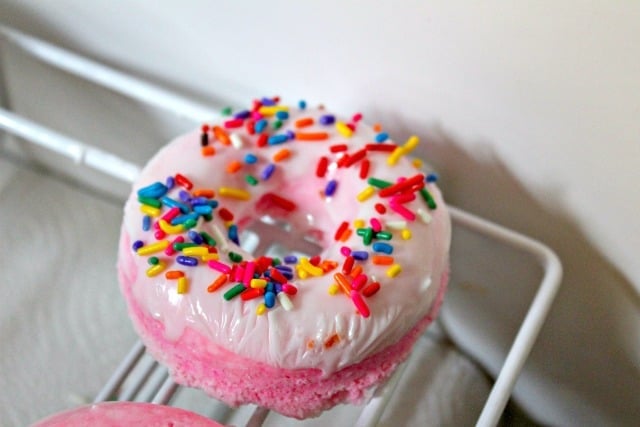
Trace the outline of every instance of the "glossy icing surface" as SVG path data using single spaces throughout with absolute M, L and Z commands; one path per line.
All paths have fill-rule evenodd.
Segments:
M 222 295 L 236 284 L 232 281 L 212 293 L 206 288 L 222 274 L 201 261 L 194 267 L 177 264 L 175 255 L 155 254 L 167 268 L 160 274 L 149 278 L 144 272 L 150 267 L 147 256 L 140 256 L 132 250 L 120 252 L 119 267 L 132 282 L 133 294 L 141 306 L 164 324 L 166 338 L 177 339 L 187 327 L 196 329 L 216 344 L 249 358 L 283 368 L 317 368 L 328 374 L 362 360 L 396 342 L 428 312 L 437 294 L 441 276 L 448 268 L 450 224 L 445 205 L 435 184 L 427 183 L 425 187 L 439 206 L 431 211 L 420 196 L 402 204 L 412 212 L 428 212 L 429 219 L 408 221 L 389 207 L 389 199 L 375 194 L 361 202 L 356 196 L 369 185 L 360 175 L 360 160 L 349 167 L 338 167 L 342 153 L 332 153 L 329 147 L 344 143 L 350 156 L 375 141 L 377 132 L 361 122 L 352 122 L 356 131 L 349 137 L 334 124 L 323 125 L 320 118 L 328 114 L 325 110 L 289 108 L 281 128 L 274 130 L 271 125 L 276 118 L 268 117 L 269 127 L 262 132 L 274 135 L 327 132 L 328 139 L 311 141 L 294 138 L 276 145 L 256 146 L 258 135 L 252 135 L 246 126 L 226 129 L 227 134 L 234 134 L 234 145 L 223 145 L 212 134 L 208 142 L 216 151 L 214 156 L 202 156 L 200 130 L 178 138 L 163 148 L 144 168 L 125 207 L 123 237 L 132 242 L 140 240 L 146 245 L 158 242 L 152 231 L 144 231 L 137 190 L 181 173 L 192 182 L 194 189 L 214 189 L 218 203 L 209 222 L 200 217 L 194 230 L 206 232 L 215 237 L 220 262 L 232 266 L 228 251 L 242 254 L 245 262 L 252 257 L 226 238 L 227 228 L 232 222 L 241 229 L 265 215 L 288 222 L 298 236 L 313 235 L 322 247 L 321 259 L 337 262 L 336 268 L 319 276 L 299 277 L 293 264 L 294 276 L 289 282 L 297 288 L 297 294 L 289 296 L 294 308 L 287 310 L 279 303 L 260 316 L 255 313 L 263 298 L 244 301 L 239 296 L 228 301 Z M 343 246 L 368 253 L 368 260 L 355 262 L 367 276 L 367 283 L 378 281 L 381 289 L 374 295 L 362 298 L 371 313 L 367 318 L 361 314 L 350 297 L 341 292 L 331 296 L 328 291 L 344 262 Z M 374 265 L 372 258 L 376 253 L 354 229 L 354 220 L 363 219 L 367 228 L 374 217 L 391 236 L 392 256 L 402 270 L 394 279 L 387 275 L 388 265 Z M 420 173 L 407 156 L 401 156 L 393 167 L 388 164 L 389 153 L 371 150 L 365 155 L 370 164 L 368 176 L 391 182 L 413 177 Z M 178 294 L 176 280 L 165 278 L 165 271 L 181 270 L 188 279 L 188 292 Z M 266 193 L 276 194 L 294 203 L 297 207 L 289 212 L 269 202 Z M 220 187 L 241 189 L 250 193 L 247 201 L 220 195 Z M 334 234 L 345 220 L 353 234 L 343 241 L 336 241 Z M 317 177 L 316 168 L 322 155 L 328 158 L 326 176 Z M 290 153 L 288 158 L 274 163 L 273 155 L 285 147 Z M 233 213 L 234 219 L 227 223 L 218 215 L 222 207 Z M 386 225 L 405 220 L 410 238 L 399 229 Z M 330 197 L 324 196 L 327 183 L 333 179 L 338 185 Z M 275 164 L 275 170 L 267 180 L 261 177 L 267 164 Z M 240 171 L 227 173 L 228 164 L 234 161 L 241 163 Z M 312 119 L 312 125 L 301 128 L 295 125 L 299 119 Z M 181 188 L 176 187 L 167 194 L 178 201 Z M 382 215 L 374 209 L 379 202 L 387 207 Z M 247 184 L 247 174 L 257 178 L 257 185 Z M 255 155 L 256 163 L 247 162 L 247 154 Z M 283 246 L 291 238 L 283 234 Z

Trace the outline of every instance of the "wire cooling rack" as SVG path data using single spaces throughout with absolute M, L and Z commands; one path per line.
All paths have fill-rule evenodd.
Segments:
M 492 426 L 498 423 L 518 377 L 542 326 L 559 287 L 563 269 L 558 258 L 552 250 L 538 241 L 449 205 L 454 226 L 473 231 L 530 255 L 543 268 L 543 276 L 496 378 L 488 398 L 477 421 L 477 426 Z M 78 55 L 5 26 L 0 26 L 0 41 L 11 44 L 39 61 L 138 101 L 191 120 L 196 124 L 216 118 L 220 111 Z M 24 140 L 38 145 L 73 160 L 77 165 L 84 165 L 126 182 L 132 182 L 141 171 L 138 165 L 104 150 L 84 143 L 45 127 L 11 111 L 0 108 L 0 128 Z M 167 372 L 148 356 L 142 343 L 137 342 L 121 362 L 93 401 L 98 402 L 109 399 L 146 401 L 161 404 L 169 404 L 179 387 L 170 377 Z M 402 365 L 387 384 L 377 391 L 362 411 L 356 423 L 360 427 L 376 425 L 389 401 L 406 365 Z M 252 427 L 261 426 L 269 413 L 267 409 L 256 407 L 245 425 Z

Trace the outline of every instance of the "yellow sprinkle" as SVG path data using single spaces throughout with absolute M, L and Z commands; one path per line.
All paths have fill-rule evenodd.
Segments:
M 263 279 L 251 279 L 250 283 L 250 287 L 253 288 L 265 288 L 267 284 L 267 280 Z
M 309 262 L 308 258 L 304 257 L 300 257 L 300 264 L 302 269 L 312 275 L 318 277 L 316 276 L 321 276 L 325 273 L 324 272 L 320 267 L 315 266 Z
M 347 138 L 349 138 L 352 136 L 353 132 L 344 122 L 338 121 L 337 121 L 335 126 L 336 126 L 337 131 L 343 136 Z
M 297 270 L 297 274 L 300 279 L 305 279 L 309 277 L 309 273 L 305 270 L 301 268 L 298 268 Z
M 153 277 L 161 273 L 166 267 L 164 263 L 160 261 L 158 264 L 151 266 L 148 270 L 147 268 L 146 275 L 149 277 Z
M 208 248 L 199 246 L 195 246 L 197 247 L 188 247 L 183 249 L 182 252 L 184 255 L 191 256 L 199 256 L 208 254 Z
M 251 195 L 248 191 L 236 188 L 224 187 L 220 187 L 219 191 L 219 195 L 223 197 L 228 197 L 246 201 L 250 199 Z
M 287 106 L 261 106 L 258 111 L 261 115 L 267 117 L 275 115 L 277 112 L 282 111 L 287 111 L 289 110 Z
M 371 186 L 368 186 L 357 195 L 356 197 L 359 202 L 363 202 L 368 199 L 375 194 L 375 188 Z
M 148 255 L 159 252 L 164 250 L 168 247 L 170 242 L 167 240 L 163 240 L 158 242 L 148 245 L 140 247 L 137 251 L 137 255 Z
M 421 159 L 417 158 L 413 158 L 412 161 L 412 165 L 417 169 L 421 169 L 423 165 L 423 161 Z
M 337 294 L 339 290 L 339 286 L 338 285 L 334 283 L 335 284 L 330 285 L 328 289 L 328 293 L 331 295 L 335 295 Z
M 403 229 L 401 232 L 401 236 L 403 240 L 409 240 L 412 236 L 411 231 L 408 229 Z
M 152 217 L 156 217 L 160 216 L 161 212 L 161 210 L 152 206 L 142 204 L 141 206 L 140 204 L 140 211 L 143 213 Z
M 395 278 L 402 270 L 401 266 L 400 265 L 396 263 L 389 267 L 386 272 L 386 275 L 391 278 Z
M 387 158 L 387 164 L 390 166 L 394 166 L 398 161 L 405 153 L 405 148 L 401 146 L 397 146 L 394 150 Z
M 174 226 L 169 224 L 166 220 L 162 219 L 159 220 L 159 225 L 162 231 L 163 231 L 168 234 L 178 234 L 183 232 L 184 228 L 183 224 L 179 224 Z
M 201 256 L 201 260 L 205 262 L 207 261 L 214 260 L 219 260 L 219 254 L 217 253 L 208 253 Z
M 179 294 L 183 294 L 188 292 L 188 282 L 187 278 L 183 276 L 183 277 L 178 278 L 177 289 L 177 293 Z
M 364 220 L 362 219 L 356 219 L 353 224 L 356 229 L 360 228 L 364 228 L 366 224 Z
M 419 143 L 419 138 L 413 134 L 402 147 L 405 154 L 409 153 L 415 149 Z
M 256 310 L 256 314 L 259 315 L 259 316 L 264 314 L 267 310 L 267 308 L 265 304 L 264 303 L 261 303 L 257 306 Z

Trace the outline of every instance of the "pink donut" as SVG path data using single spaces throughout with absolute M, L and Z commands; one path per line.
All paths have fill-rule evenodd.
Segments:
M 194 413 L 182 409 L 147 403 L 119 402 L 104 402 L 70 410 L 53 415 L 34 424 L 33 427 L 110 427 L 133 426 L 158 427 L 222 427 L 221 424 Z
M 153 157 L 142 172 L 125 207 L 118 264 L 120 282 L 135 327 L 151 354 L 170 369 L 176 382 L 199 388 L 230 405 L 255 403 L 295 418 L 310 417 L 340 402 L 361 403 L 370 388 L 384 381 L 407 355 L 416 339 L 437 313 L 446 287 L 451 229 L 449 215 L 434 180 L 420 172 L 409 154 L 419 142 L 416 136 L 398 145 L 376 126 L 375 130 L 363 123 L 359 114 L 347 121 L 318 108 L 285 106 L 276 99 L 261 99 L 248 110 L 240 111 L 213 126 L 208 125 L 174 140 Z M 282 232 L 281 244 L 291 244 L 291 237 L 313 239 L 322 249 L 310 256 L 290 255 L 277 259 L 258 254 L 254 257 L 238 246 L 239 233 L 264 217 L 277 224 L 285 222 L 293 233 Z

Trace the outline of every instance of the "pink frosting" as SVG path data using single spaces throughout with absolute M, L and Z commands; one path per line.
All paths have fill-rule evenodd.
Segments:
M 325 155 L 335 160 L 328 147 L 334 144 L 347 143 L 351 154 L 375 140 L 375 131 L 360 122 L 352 137 L 344 138 L 334 127 L 316 124 L 324 110 L 289 110 L 290 117 L 278 133 L 297 130 L 293 123 L 297 118 L 312 117 L 316 123 L 302 132 L 329 132 L 328 141 L 293 141 L 280 145 L 256 148 L 254 136 L 248 134 L 245 128 L 229 129 L 243 141 L 242 149 L 215 143 L 216 155 L 207 158 L 200 154 L 200 133 L 195 131 L 177 139 L 162 149 L 143 170 L 125 207 L 123 235 L 131 241 L 141 240 L 148 244 L 156 242 L 151 232 L 144 232 L 136 190 L 180 173 L 188 177 L 196 188 L 213 188 L 217 194 L 222 186 L 240 188 L 250 192 L 251 200 L 243 201 L 215 196 L 221 205 L 235 214 L 234 222 L 243 227 L 265 214 L 286 220 L 300 233 L 319 236 L 323 247 L 321 258 L 337 261 L 341 266 L 344 259 L 339 247 L 371 251 L 354 232 L 346 242 L 336 242 L 332 236 L 344 220 L 352 224 L 355 219 L 379 218 L 384 228 L 392 233 L 393 257 L 403 270 L 395 279 L 385 275 L 388 266 L 374 266 L 370 260 L 359 263 L 370 278 L 380 282 L 381 290 L 365 300 L 372 314 L 367 319 L 358 313 L 352 301 L 343 294 L 329 295 L 328 288 L 334 281 L 333 274 L 293 281 L 299 292 L 291 297 L 294 307 L 290 312 L 278 305 L 263 315 L 256 315 L 256 308 L 261 299 L 242 301 L 239 297 L 227 302 L 221 296 L 232 284 L 210 294 L 206 288 L 221 274 L 202 264 L 196 267 L 183 267 L 162 253 L 158 256 L 168 264 L 168 269 L 182 269 L 189 279 L 189 292 L 177 294 L 176 280 L 165 279 L 164 273 L 150 278 L 144 273 L 149 267 L 146 257 L 135 255 L 130 249 L 120 253 L 119 266 L 122 275 L 132 284 L 132 295 L 137 304 L 161 322 L 167 339 L 176 340 L 189 328 L 193 328 L 219 346 L 247 358 L 281 368 L 318 368 L 326 375 L 361 361 L 395 343 L 418 323 L 429 311 L 438 293 L 439 278 L 448 270 L 448 254 L 450 238 L 450 220 L 439 191 L 433 183 L 426 185 L 439 207 L 430 211 L 420 197 L 404 205 L 409 209 L 428 211 L 432 219 L 427 223 L 419 219 L 407 222 L 412 238 L 403 240 L 400 231 L 385 227 L 386 222 L 404 219 L 388 208 L 386 215 L 377 214 L 373 205 L 383 200 L 375 195 L 362 203 L 355 198 L 368 184 L 359 177 L 359 167 L 339 168 L 332 161 L 326 177 L 316 178 L 315 171 L 319 157 Z M 388 153 L 370 152 L 367 157 L 371 163 L 369 176 L 394 182 L 401 177 L 411 177 L 418 173 L 407 157 L 402 157 L 394 167 L 387 166 Z M 275 152 L 283 148 L 291 150 L 291 158 L 276 164 L 276 171 L 269 180 L 250 187 L 244 180 L 247 173 L 258 177 Z M 261 196 L 269 192 L 279 194 L 297 203 L 297 210 L 288 213 L 259 204 Z M 235 175 L 225 172 L 228 163 L 234 160 L 243 161 L 247 153 L 255 154 L 259 161 L 253 165 L 246 164 Z M 199 221 L 197 229 L 206 231 L 218 238 L 214 229 L 225 230 L 224 222 L 215 212 L 211 222 Z M 225 253 L 229 250 L 249 256 L 230 241 L 217 241 L 222 261 L 231 264 Z M 337 192 L 328 199 L 320 195 L 330 178 L 338 182 Z M 323 344 L 336 335 L 340 338 L 329 346 Z

